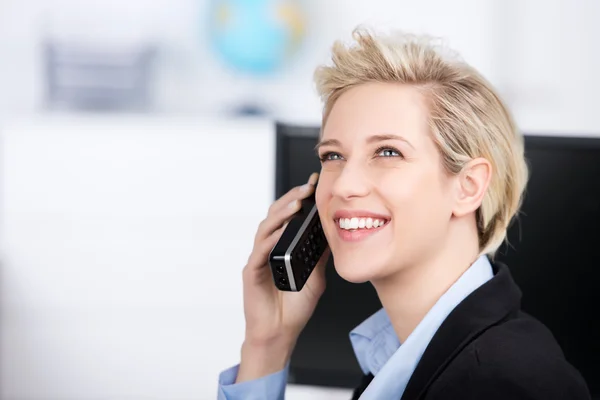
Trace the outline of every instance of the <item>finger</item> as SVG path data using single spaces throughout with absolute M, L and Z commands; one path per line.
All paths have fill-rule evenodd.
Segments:
M 296 187 L 292 189 L 280 198 L 273 203 L 269 209 L 268 215 L 272 215 L 276 213 L 287 206 L 291 202 L 303 199 L 311 195 L 314 189 L 314 187 L 311 183 L 307 183 L 303 185 Z
M 311 195 L 313 191 L 318 178 L 318 173 L 313 173 L 309 178 L 308 182 L 304 185 L 293 188 L 272 204 L 269 210 L 269 215 L 276 213 L 283 208 L 284 208 L 290 203 L 294 201 L 303 199 Z
M 287 223 L 275 231 L 270 235 L 256 244 L 248 261 L 248 265 L 251 268 L 259 268 L 267 264 L 267 259 L 269 254 L 283 233 L 287 225 Z
M 255 241 L 258 242 L 271 235 L 290 220 L 296 212 L 297 213 L 301 207 L 301 200 L 294 200 L 285 207 L 278 211 L 273 215 L 268 216 L 259 226 L 256 236 Z

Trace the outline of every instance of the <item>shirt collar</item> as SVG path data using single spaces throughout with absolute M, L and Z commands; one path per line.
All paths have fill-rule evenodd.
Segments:
M 395 332 L 385 309 L 381 308 L 351 331 L 349 335 L 355 355 L 364 374 L 371 373 L 375 375 L 399 348 L 401 344 Z M 438 326 L 452 310 L 466 297 L 493 276 L 491 265 L 487 256 L 480 256 L 469 268 L 436 303 L 424 318 L 420 325 L 426 320 L 431 318 L 430 314 L 434 313 L 443 317 Z M 434 332 L 428 332 L 427 336 L 433 336 Z M 420 328 L 417 326 L 416 331 Z
M 350 339 L 355 355 L 364 374 L 372 373 L 376 374 L 381 367 L 394 353 L 400 347 L 400 342 L 394 330 L 390 320 L 384 308 L 381 309 L 372 315 L 350 332 Z

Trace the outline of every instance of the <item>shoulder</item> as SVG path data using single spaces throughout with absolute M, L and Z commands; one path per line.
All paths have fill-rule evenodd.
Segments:
M 528 364 L 537 363 L 542 360 L 548 361 L 553 360 L 557 362 L 564 359 L 563 352 L 553 335 L 547 327 L 534 318 L 523 312 L 518 312 L 515 317 L 489 328 L 470 344 L 480 361 L 484 362 L 489 360 L 500 361 L 504 364 L 514 363 L 524 367 Z
M 578 371 L 565 359 L 563 352 L 550 330 L 540 322 L 527 314 L 520 312 L 518 317 L 488 330 L 477 340 L 473 344 L 473 353 L 477 367 L 478 375 L 483 382 L 510 387 L 514 390 L 532 394 L 530 398 L 565 399 L 588 399 L 589 395 L 585 382 Z
M 566 360 L 560 347 L 551 333 L 542 323 L 524 313 L 519 313 L 516 317 L 488 329 L 472 341 L 450 365 L 444 386 L 447 393 L 454 390 L 462 394 L 462 398 L 511 399 L 551 400 L 556 399 L 591 399 L 585 382 L 577 370 Z

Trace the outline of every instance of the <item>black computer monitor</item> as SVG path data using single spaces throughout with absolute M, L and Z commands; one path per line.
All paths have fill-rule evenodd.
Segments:
M 542 321 L 554 334 L 569 361 L 583 374 L 594 397 L 600 399 L 600 266 L 597 254 L 600 244 L 600 137 L 586 137 L 525 135 L 526 156 L 530 169 L 530 177 L 519 219 L 509 228 L 508 237 L 510 246 L 501 246 L 496 258 L 507 264 L 523 293 L 522 305 L 524 310 Z M 327 265 L 327 287 L 313 315 L 300 337 L 290 363 L 290 383 L 345 387 L 356 387 L 362 375 L 351 346 L 348 335 L 353 328 L 382 306 L 371 284 L 352 284 L 339 277 L 332 265 Z M 276 178 L 275 197 L 279 197 L 293 187 L 305 183 L 311 173 L 320 170 L 320 164 L 314 149 L 319 133 L 318 126 L 304 127 L 278 123 L 276 130 Z

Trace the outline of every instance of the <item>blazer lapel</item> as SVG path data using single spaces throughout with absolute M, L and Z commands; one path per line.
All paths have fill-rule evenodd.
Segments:
M 368 374 L 363 376 L 363 377 L 360 384 L 354 391 L 351 400 L 359 400 L 360 397 L 374 378 L 373 374 Z
M 511 313 L 520 308 L 521 292 L 511 277 L 508 267 L 499 263 L 493 264 L 494 277 L 472 293 L 451 312 L 433 337 L 411 377 L 403 394 L 402 400 L 412 400 L 421 398 L 429 387 L 461 350 L 486 330 L 502 321 Z

